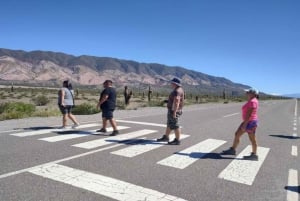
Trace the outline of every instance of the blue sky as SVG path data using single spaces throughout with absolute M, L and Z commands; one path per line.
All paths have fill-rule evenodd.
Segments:
M 1 2 L 0 11 L 0 47 L 4 48 L 30 51 L 34 50 L 57 51 L 77 56 L 82 55 L 103 56 L 149 63 L 158 63 L 170 66 L 179 66 L 215 76 L 224 77 L 234 82 L 245 84 L 267 93 L 281 94 L 300 93 L 300 1 L 296 0 L 75 0 L 71 1 L 61 0 L 11 0 Z

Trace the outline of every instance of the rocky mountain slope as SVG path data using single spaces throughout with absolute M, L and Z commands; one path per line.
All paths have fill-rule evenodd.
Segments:
M 49 85 L 52 86 L 61 85 L 61 81 L 67 79 L 78 85 L 101 85 L 105 79 L 112 79 L 117 86 L 122 86 L 126 85 L 133 86 L 147 85 L 154 86 L 159 86 L 166 85 L 168 80 L 175 76 L 180 78 L 185 86 L 205 92 L 218 93 L 224 90 L 228 91 L 237 92 L 249 87 L 245 85 L 233 82 L 225 78 L 212 76 L 191 70 L 186 69 L 182 67 L 172 67 L 161 64 L 151 63 L 141 63 L 134 61 L 105 57 L 99 57 L 82 55 L 77 57 L 63 53 L 44 51 L 34 51 L 28 52 L 20 50 L 12 50 L 0 48 L 0 83 L 20 83 Z

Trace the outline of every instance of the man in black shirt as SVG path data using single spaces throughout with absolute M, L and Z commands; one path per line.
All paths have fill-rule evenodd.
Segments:
M 101 108 L 102 112 L 102 127 L 99 131 L 98 129 L 97 132 L 107 132 L 106 128 L 107 124 L 107 121 L 109 121 L 113 129 L 113 132 L 109 135 L 116 135 L 120 133 L 118 132 L 116 122 L 113 117 L 113 113 L 115 109 L 116 103 L 116 91 L 112 86 L 112 81 L 110 80 L 106 80 L 103 84 L 104 89 L 103 90 L 100 95 L 100 98 L 98 104 L 97 103 L 97 108 Z

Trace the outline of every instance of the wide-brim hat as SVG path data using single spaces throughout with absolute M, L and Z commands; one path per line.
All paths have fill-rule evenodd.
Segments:
M 248 89 L 243 90 L 247 93 L 249 93 L 257 95 L 259 94 L 259 91 L 257 89 L 251 88 L 249 89 Z
M 176 78 L 174 78 L 170 81 L 173 85 L 174 84 L 178 86 L 181 86 L 181 82 L 180 79 Z

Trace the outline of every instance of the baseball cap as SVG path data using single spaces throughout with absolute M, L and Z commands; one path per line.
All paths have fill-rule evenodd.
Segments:
M 259 94 L 259 91 L 253 88 L 249 88 L 251 89 L 245 89 L 246 94 L 247 93 L 251 93 L 257 95 Z

